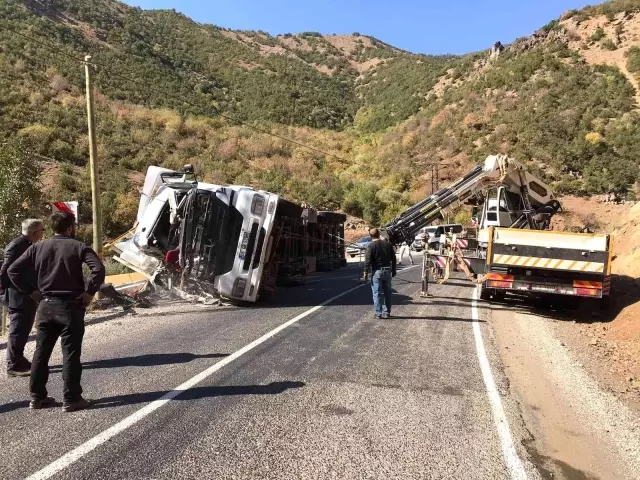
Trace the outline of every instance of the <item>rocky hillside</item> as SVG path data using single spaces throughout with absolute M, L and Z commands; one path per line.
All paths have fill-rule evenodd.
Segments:
M 394 73 L 408 63 L 425 78 L 419 82 L 414 78 L 397 78 L 401 83 L 393 94 L 398 104 L 387 111 L 396 121 L 385 120 L 386 126 L 408 117 L 419 110 L 420 102 L 403 98 L 402 91 L 409 89 L 411 95 L 421 89 L 425 95 L 437 80 L 445 65 L 453 59 L 412 54 L 398 50 L 373 38 L 360 35 L 322 35 L 312 32 L 274 37 L 264 32 L 234 31 L 211 25 L 199 24 L 174 11 L 145 11 L 110 0 L 5 0 L 0 7 L 9 27 L 32 35 L 69 53 L 90 52 L 95 62 L 108 66 L 110 70 L 99 72 L 98 80 L 105 95 L 114 99 L 154 106 L 162 106 L 198 114 L 224 112 L 245 121 L 264 120 L 287 124 L 340 130 L 351 124 L 360 106 L 386 101 L 390 96 L 381 91 L 389 88 L 381 82 L 373 81 L 365 75 L 375 69 L 383 78 L 387 69 Z M 5 50 L 15 54 L 26 45 L 34 47 L 31 58 L 41 64 L 51 62 L 50 55 L 23 38 L 6 31 L 2 37 Z M 81 80 L 78 70 L 71 63 L 55 66 L 74 86 Z M 178 97 L 196 105 L 185 109 L 185 102 L 172 97 Z M 117 75 L 135 78 L 139 83 Z
M 392 218 L 399 210 L 430 192 L 430 166 L 438 164 L 442 182 L 464 171 L 490 153 L 505 151 L 526 162 L 563 192 L 585 195 L 614 191 L 632 194 L 637 175 L 640 146 L 635 76 L 640 69 L 640 47 L 635 31 L 640 30 L 640 1 L 621 0 L 567 14 L 530 36 L 508 45 L 459 57 L 412 55 L 365 35 L 323 35 L 312 32 L 271 36 L 263 32 L 233 31 L 216 26 L 199 24 L 173 11 L 143 11 L 112 0 L 1 0 L 0 11 L 0 138 L 19 144 L 27 160 L 36 159 L 42 170 L 43 199 L 79 199 L 83 220 L 90 220 L 90 199 L 86 177 L 87 146 L 82 58 L 89 52 L 98 66 L 95 79 L 100 160 L 107 233 L 113 236 L 131 225 L 141 173 L 152 163 L 175 167 L 192 162 L 208 181 L 251 184 L 326 208 L 339 208 L 375 223 Z M 311 150 L 278 137 L 287 137 L 317 150 Z M 17 204 L 38 205 L 19 197 Z M 261 134 L 254 127 L 278 136 Z

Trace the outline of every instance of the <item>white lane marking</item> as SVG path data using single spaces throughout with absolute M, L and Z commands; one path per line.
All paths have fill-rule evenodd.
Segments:
M 47 479 L 69 466 L 112 438 L 140 421 L 172 400 L 182 393 L 195 386 L 217 371 L 276 335 L 283 330 L 338 299 L 365 285 L 360 284 L 308 310 L 279 326 L 218 362 L 180 385 L 157 400 L 153 401 L 116 424 L 67 453 L 47 466 L 30 476 L 26 480 L 38 480 Z
M 474 288 L 472 299 L 472 321 L 477 354 L 484 382 L 488 395 L 495 423 L 498 433 L 504 458 L 509 472 L 512 479 L 521 480 L 527 480 L 527 474 L 521 461 L 516 451 L 505 412 L 501 400 L 500 395 L 496 387 L 482 338 L 479 322 L 479 316 L 477 306 L 477 290 Z

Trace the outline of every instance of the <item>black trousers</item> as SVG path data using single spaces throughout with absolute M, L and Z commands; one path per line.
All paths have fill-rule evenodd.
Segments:
M 28 361 L 24 356 L 24 349 L 33 326 L 37 308 L 37 303 L 33 301 L 30 297 L 12 288 L 8 288 L 6 294 L 6 303 L 9 314 L 9 329 L 6 354 L 7 356 L 7 370 L 28 368 Z
M 82 394 L 81 379 L 82 370 L 81 359 L 82 344 L 85 328 L 84 324 L 85 310 L 84 306 L 80 301 L 54 298 L 46 298 L 41 301 L 38 311 L 38 316 L 36 340 L 36 348 L 32 363 L 30 385 L 31 398 L 36 399 L 43 399 L 47 397 L 47 384 L 49 373 L 49 360 L 56 342 L 60 338 L 63 357 L 63 367 L 62 374 L 64 383 L 63 396 L 65 402 L 74 402 L 80 399 Z

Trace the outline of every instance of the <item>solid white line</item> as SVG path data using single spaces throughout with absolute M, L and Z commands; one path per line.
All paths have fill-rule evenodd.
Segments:
M 472 321 L 477 354 L 484 382 L 488 395 L 495 423 L 498 433 L 504 458 L 509 472 L 512 479 L 521 480 L 527 480 L 527 475 L 522 463 L 516 451 L 505 412 L 503 408 L 499 392 L 496 387 L 487 356 L 482 338 L 479 322 L 479 318 L 477 306 L 477 290 L 474 288 L 472 299 Z
M 219 370 L 300 320 L 319 310 L 323 307 L 365 285 L 360 284 L 308 310 L 279 326 L 218 362 L 180 385 L 157 400 L 153 401 L 116 424 L 72 450 L 42 469 L 27 478 L 27 480 L 37 480 L 47 479 L 69 466 L 112 438 L 140 421 L 172 400 L 182 393 L 192 388 Z

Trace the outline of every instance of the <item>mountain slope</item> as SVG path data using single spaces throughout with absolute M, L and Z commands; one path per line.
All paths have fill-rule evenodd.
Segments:
M 430 192 L 430 166 L 438 163 L 443 183 L 482 160 L 489 153 L 502 152 L 514 155 L 555 185 L 559 191 L 586 194 L 628 190 L 637 181 L 640 134 L 632 68 L 622 73 L 615 65 L 603 66 L 611 58 L 600 39 L 583 47 L 598 27 L 590 20 L 605 15 L 604 33 L 622 24 L 624 52 L 637 45 L 639 1 L 615 1 L 616 13 L 596 7 L 564 16 L 530 37 L 519 40 L 490 56 L 489 50 L 460 57 L 413 55 L 363 35 L 286 34 L 274 37 L 262 32 L 235 31 L 196 23 L 174 11 L 143 11 L 109 0 L 0 1 L 0 138 L 21 140 L 24 150 L 47 160 L 45 199 L 79 199 L 83 220 L 90 220 L 90 198 L 85 168 L 87 147 L 82 56 L 88 51 L 99 66 L 96 74 L 99 156 L 103 174 L 103 204 L 110 213 L 105 230 L 112 236 L 132 225 L 140 173 L 153 163 L 177 168 L 191 162 L 208 181 L 256 185 L 324 208 L 339 208 L 377 224 Z M 253 126 L 313 147 L 316 151 L 255 131 Z M 629 13 L 618 18 L 623 4 Z
M 111 98 L 154 106 L 185 108 L 174 95 L 200 106 L 185 109 L 191 113 L 205 114 L 224 112 L 246 121 L 265 121 L 322 128 L 341 129 L 351 124 L 358 108 L 377 92 L 377 82 L 359 82 L 360 75 L 373 69 L 397 68 L 395 63 L 414 62 L 435 83 L 438 77 L 437 69 L 454 60 L 446 57 L 430 57 L 401 51 L 368 36 L 322 36 L 314 32 L 274 37 L 263 32 L 233 31 L 209 25 L 198 24 L 174 11 L 145 11 L 108 0 L 30 0 L 26 2 L 7 0 L 1 7 L 2 17 L 8 19 L 8 26 L 15 30 L 28 32 L 43 41 L 58 44 L 67 52 L 91 52 L 96 63 L 109 66 L 109 72 L 99 72 L 97 79 L 104 93 Z M 397 122 L 416 112 L 419 106 L 414 103 L 390 112 Z M 6 33 L 4 37 L 10 51 L 21 48 L 29 42 Z M 75 72 L 60 68 L 73 84 L 81 80 Z M 140 80 L 138 84 L 115 75 L 132 76 Z M 171 92 L 173 96 L 163 95 L 163 91 Z M 356 81 L 361 88 L 356 92 Z

